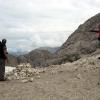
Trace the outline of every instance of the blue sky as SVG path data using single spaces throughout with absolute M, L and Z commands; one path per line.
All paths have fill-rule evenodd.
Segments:
M 39 47 L 46 46 L 54 47 L 57 46 L 61 46 L 66 40 L 71 33 L 81 24 L 89 18 L 93 16 L 98 13 L 99 13 L 100 9 L 100 1 L 98 0 L 0 0 L 0 40 L 3 38 L 7 38 L 8 42 L 7 44 L 8 50 L 12 51 L 13 50 L 18 50 L 29 51 Z

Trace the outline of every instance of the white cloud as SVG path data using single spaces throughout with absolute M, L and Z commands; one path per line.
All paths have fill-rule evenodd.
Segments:
M 54 0 L 0 0 L 0 39 L 5 38 L 7 38 L 8 42 L 8 48 L 13 48 L 27 50 L 31 50 L 38 47 L 43 46 L 52 46 L 52 47 L 56 46 L 60 46 L 67 38 L 79 25 L 92 16 L 98 13 L 99 13 L 100 7 L 100 1 L 98 0 Z M 17 48 L 16 46 L 17 44 Z

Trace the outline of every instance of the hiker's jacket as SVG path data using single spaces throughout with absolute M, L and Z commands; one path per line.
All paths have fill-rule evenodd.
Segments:
M 0 58 L 7 59 L 7 50 L 6 45 L 0 44 Z

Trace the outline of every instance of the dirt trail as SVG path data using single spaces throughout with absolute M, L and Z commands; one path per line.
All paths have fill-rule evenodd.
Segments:
M 0 82 L 0 100 L 100 100 L 100 60 L 97 59 L 97 57 L 90 57 L 88 58 L 83 58 L 73 63 L 68 63 L 61 65 L 53 66 L 53 65 L 47 68 L 46 69 L 43 73 L 40 73 L 40 74 L 33 77 L 33 82 L 27 82 L 25 83 L 20 80 L 13 80 L 4 82 Z

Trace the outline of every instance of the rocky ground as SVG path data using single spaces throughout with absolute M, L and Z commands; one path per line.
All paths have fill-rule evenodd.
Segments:
M 5 73 L 7 73 L 12 71 L 17 67 L 6 66 L 5 69 Z
M 0 100 L 100 100 L 100 60 L 96 58 L 98 58 L 98 56 L 93 56 L 91 57 L 86 57 L 81 59 L 77 61 L 72 63 L 68 63 L 60 65 L 54 65 L 50 66 L 47 68 L 40 68 L 34 69 L 28 64 L 24 64 L 17 66 L 18 67 L 11 72 L 6 74 L 6 76 L 9 80 L 10 81 L 0 82 Z

